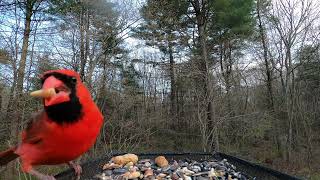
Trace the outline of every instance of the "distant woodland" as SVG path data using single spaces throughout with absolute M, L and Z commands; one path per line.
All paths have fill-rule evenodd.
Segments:
M 139 152 L 179 152 L 200 151 L 211 152 L 218 151 L 234 155 L 287 173 L 312 179 L 320 178 L 320 19 L 319 2 L 314 0 L 141 0 L 20 0 L 0 0 L 0 151 L 19 141 L 19 133 L 27 124 L 33 113 L 42 108 L 42 101 L 29 96 L 29 92 L 40 88 L 39 74 L 51 69 L 65 68 L 77 71 L 91 92 L 95 101 L 105 116 L 104 125 L 99 138 L 93 148 L 81 158 L 82 162 L 99 157 L 114 151 Z M 18 160 L 7 167 L 0 167 L 0 174 L 14 174 L 20 178 L 31 179 L 27 175 L 21 174 Z M 62 165 L 59 169 L 47 168 L 48 171 L 61 171 Z

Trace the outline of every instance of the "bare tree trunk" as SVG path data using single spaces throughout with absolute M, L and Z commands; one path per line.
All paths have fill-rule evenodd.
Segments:
M 23 38 L 22 51 L 20 60 L 19 65 L 18 71 L 17 88 L 17 94 L 21 94 L 23 90 L 23 84 L 25 72 L 26 62 L 28 51 L 29 40 L 31 29 L 30 27 L 31 23 L 31 18 L 33 14 L 33 9 L 35 2 L 35 0 L 27 0 L 26 4 L 25 25 L 25 26 Z
M 286 74 L 285 78 L 286 92 L 285 100 L 286 104 L 286 110 L 288 121 L 288 127 L 287 138 L 288 136 L 287 143 L 287 155 L 286 160 L 289 162 L 291 160 L 294 142 L 294 133 L 293 135 L 294 127 L 294 115 L 293 113 L 294 109 L 295 93 L 294 73 L 292 70 L 292 64 L 291 47 L 289 43 L 285 43 L 286 45 L 286 53 L 285 62 Z
M 85 58 L 85 14 L 84 10 L 85 11 L 83 7 L 81 7 L 80 20 L 79 26 L 80 34 L 80 73 L 79 73 L 82 80 L 84 77 L 84 70 L 86 61 Z
M 212 92 L 213 87 L 212 82 L 213 82 L 212 77 L 210 74 L 209 67 L 207 47 L 206 40 L 207 40 L 206 29 L 207 21 L 208 1 L 206 0 L 198 1 L 200 0 L 195 0 L 191 2 L 195 11 L 196 20 L 198 31 L 198 35 L 199 35 L 198 39 L 200 54 L 200 58 L 202 59 L 198 59 L 198 68 L 201 74 L 199 80 L 199 86 L 203 91 L 203 95 L 205 104 L 207 107 L 206 117 L 208 126 L 208 130 L 213 131 L 214 127 L 214 123 L 213 125 L 215 114 L 214 115 L 213 94 L 213 90 Z M 212 135 L 207 139 L 212 140 L 214 139 L 212 138 L 219 138 L 211 133 Z M 208 144 L 209 148 L 212 148 L 211 145 Z M 216 142 L 220 142 L 218 141 L 213 141 Z M 219 146 L 214 146 L 217 147 Z
M 17 71 L 17 81 L 16 90 L 15 94 L 16 94 L 13 105 L 13 109 L 18 110 L 13 112 L 15 112 L 14 119 L 11 124 L 11 137 L 13 142 L 16 142 L 17 138 L 18 128 L 19 122 L 21 118 L 20 116 L 20 112 L 22 111 L 23 106 L 20 102 L 22 98 L 23 89 L 23 85 L 25 72 L 26 63 L 28 51 L 29 39 L 31 30 L 30 25 L 31 27 L 31 19 L 34 12 L 33 8 L 36 2 L 36 0 L 27 0 L 25 10 L 26 11 L 25 16 L 25 26 L 23 38 L 22 49 L 21 57 L 19 63 L 19 67 Z
M 34 0 L 27 0 L 25 3 L 25 8 L 24 29 L 22 46 L 22 50 L 18 68 L 16 74 L 14 72 L 14 81 L 11 90 L 13 97 L 11 101 L 10 99 L 9 110 L 10 112 L 14 112 L 13 115 L 10 128 L 10 142 L 15 145 L 18 139 L 17 137 L 22 114 L 20 113 L 23 112 L 24 107 L 22 102 L 23 94 L 23 88 L 25 72 L 27 58 L 28 52 L 29 40 L 31 29 L 31 20 L 35 10 L 34 9 L 35 3 L 38 1 Z M 16 172 L 14 171 L 15 167 L 14 166 L 10 166 L 7 172 L 11 177 Z M 9 117 L 9 113 L 8 112 L 7 117 Z
M 85 28 L 84 30 L 85 34 L 85 45 L 84 56 L 81 62 L 80 75 L 83 81 L 85 80 L 85 66 L 86 66 L 89 53 L 90 35 L 90 29 L 89 31 L 90 23 L 90 18 L 89 20 L 90 16 L 89 11 L 90 10 L 86 9 L 85 18 L 84 16 L 85 22 L 84 20 Z
M 287 76 L 289 87 L 286 89 L 288 89 L 287 102 L 288 124 L 288 148 L 287 161 L 291 161 L 290 160 L 292 156 L 292 153 L 294 146 L 298 146 L 297 141 L 296 142 L 294 131 L 296 127 L 294 126 L 295 122 L 294 111 L 294 105 L 296 100 L 295 85 L 294 71 L 292 71 L 292 66 L 291 61 L 292 63 L 291 54 L 291 49 L 292 48 L 288 47 L 288 61 Z
M 263 23 L 262 25 L 261 8 L 260 0 L 258 0 L 257 3 L 257 13 L 259 30 L 261 41 L 263 48 L 263 55 L 266 72 L 267 82 L 266 84 L 268 92 L 268 109 L 273 110 L 274 110 L 274 101 L 272 85 L 272 71 L 269 63 L 268 54 L 268 49 L 266 40 L 266 36 L 264 30 Z
M 227 110 L 228 116 L 234 116 L 234 111 L 232 108 L 232 104 L 231 99 L 232 101 L 231 94 L 231 79 L 233 68 L 232 51 L 232 47 L 229 40 L 225 40 L 224 42 L 221 42 L 220 47 L 220 67 L 223 78 L 225 83 L 226 91 L 226 95 L 225 95 L 227 103 Z
M 265 29 L 262 22 L 262 18 L 261 7 L 262 5 L 261 0 L 258 0 L 257 3 L 257 8 L 256 6 L 257 11 L 258 23 L 260 38 L 262 44 L 263 52 L 263 56 L 265 68 L 265 73 L 267 78 L 266 81 L 266 85 L 268 97 L 267 96 L 268 104 L 268 110 L 272 111 L 270 114 L 271 118 L 274 115 L 272 115 L 275 110 L 274 102 L 273 83 L 273 76 L 272 65 L 270 65 L 270 60 L 272 60 L 268 58 L 268 49 L 266 36 Z M 281 156 L 283 155 L 280 137 L 280 133 L 281 129 L 276 125 L 275 133 L 274 132 L 273 138 L 275 142 L 277 149 L 278 154 Z M 279 124 L 278 120 L 277 122 L 276 120 L 275 124 Z M 275 119 L 277 118 L 273 118 L 271 119 Z
M 296 98 L 297 100 L 295 89 L 296 89 L 295 82 L 296 81 L 294 71 L 295 67 L 292 54 L 294 49 L 300 44 L 304 43 L 306 35 L 310 30 L 310 28 L 314 22 L 317 18 L 317 15 L 314 15 L 314 11 L 313 9 L 315 5 L 313 1 L 299 0 L 288 1 L 280 0 L 273 3 L 272 15 L 270 19 L 269 19 L 275 29 L 280 40 L 277 44 L 281 60 L 279 61 L 280 69 L 280 75 L 284 100 L 284 111 L 285 119 L 287 123 L 287 134 L 286 132 L 287 140 L 287 151 L 286 155 L 287 157 L 287 161 L 290 161 L 291 159 L 293 148 L 299 146 L 295 143 L 298 143 L 296 136 L 298 132 L 297 121 L 295 117 L 295 111 Z M 284 59 L 282 53 L 286 54 Z
M 170 72 L 170 76 L 171 88 L 171 92 L 170 96 L 171 104 L 170 112 L 171 116 L 173 119 L 173 121 L 177 121 L 176 114 L 176 109 L 177 111 L 176 104 L 176 90 L 175 73 L 175 68 L 174 70 L 175 63 L 173 55 L 173 48 L 171 43 L 169 41 L 169 54 Z M 172 123 L 175 124 L 174 127 L 178 127 L 176 125 L 179 123 Z

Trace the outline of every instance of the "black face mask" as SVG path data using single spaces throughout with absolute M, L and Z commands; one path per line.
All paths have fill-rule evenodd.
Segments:
M 69 94 L 70 101 L 57 104 L 49 106 L 45 106 L 45 110 L 49 118 L 54 121 L 60 124 L 65 123 L 70 123 L 75 122 L 81 118 L 82 114 L 82 106 L 76 94 L 76 80 L 74 77 L 68 76 L 64 74 L 54 72 L 52 73 L 46 74 L 42 79 L 42 83 L 44 82 L 47 77 L 53 76 L 58 79 L 62 81 L 71 91 L 70 96 Z

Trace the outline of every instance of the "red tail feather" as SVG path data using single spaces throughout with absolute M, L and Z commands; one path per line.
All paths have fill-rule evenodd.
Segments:
M 15 153 L 16 147 L 13 147 L 5 151 L 1 152 L 0 153 L 0 166 L 6 165 L 7 164 L 11 161 L 12 161 L 18 157 L 20 156 L 16 154 Z

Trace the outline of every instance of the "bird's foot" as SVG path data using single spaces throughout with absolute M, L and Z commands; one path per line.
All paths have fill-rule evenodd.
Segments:
M 71 161 L 69 162 L 68 163 L 69 167 L 73 168 L 75 172 L 76 176 L 76 179 L 79 180 L 80 178 L 81 172 L 82 174 L 82 169 L 80 165 L 75 163 Z
M 29 173 L 32 175 L 36 176 L 39 180 L 57 180 L 52 176 L 48 176 L 50 175 L 43 174 L 37 171 L 32 169 Z

